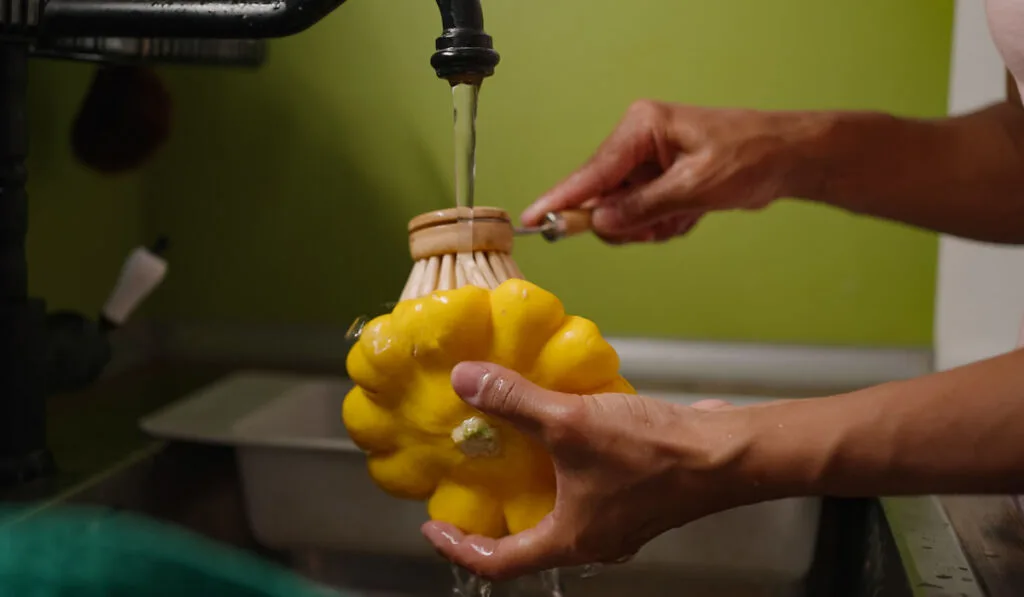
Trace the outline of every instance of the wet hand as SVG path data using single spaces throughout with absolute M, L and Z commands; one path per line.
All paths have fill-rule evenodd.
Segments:
M 543 444 L 553 457 L 557 479 L 557 496 L 553 511 L 532 529 L 499 540 L 465 535 L 450 525 L 431 521 L 423 526 L 423 533 L 446 558 L 486 578 L 505 579 L 552 568 L 619 561 L 636 553 L 644 544 L 665 531 L 735 505 L 726 471 L 742 450 L 723 414 L 731 409 L 724 402 L 708 401 L 689 407 L 634 395 L 618 394 L 579 396 L 543 390 L 511 371 L 491 364 L 461 363 L 452 373 L 453 388 L 467 403 L 484 412 L 505 419 Z
M 808 120 L 799 113 L 772 113 L 747 110 L 701 108 L 642 100 L 632 105 L 616 128 L 587 163 L 527 208 L 521 217 L 524 226 L 538 225 L 547 212 L 583 207 L 594 208 L 593 227 L 598 236 L 611 243 L 663 241 L 690 231 L 707 211 L 762 208 L 778 198 L 792 195 L 797 189 L 798 144 L 814 132 Z

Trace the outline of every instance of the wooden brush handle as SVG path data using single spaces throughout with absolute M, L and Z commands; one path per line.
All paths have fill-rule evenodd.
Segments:
M 559 216 L 563 227 L 563 237 L 567 237 L 592 230 L 592 210 L 588 209 L 573 209 L 559 212 Z
M 573 236 L 592 230 L 592 209 L 569 209 L 548 214 L 548 221 L 551 227 L 542 233 L 545 239 L 553 241 Z

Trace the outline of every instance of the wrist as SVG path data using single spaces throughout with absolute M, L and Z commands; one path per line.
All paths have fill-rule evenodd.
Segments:
M 896 138 L 900 120 L 885 113 L 838 111 L 785 112 L 781 117 L 786 121 L 785 191 L 788 197 L 828 204 L 844 203 L 843 207 L 852 208 L 857 212 L 856 206 L 846 205 L 846 189 L 872 188 L 871 180 L 879 175 L 870 162 L 877 157 L 878 151 Z
M 812 463 L 818 456 L 813 447 L 802 445 L 793 430 L 787 429 L 790 424 L 789 403 L 798 401 L 780 401 L 763 405 L 717 409 L 713 411 L 692 412 L 683 418 L 683 429 L 678 429 L 674 435 L 679 441 L 676 446 L 677 475 L 683 486 L 683 494 L 690 493 L 684 488 L 696 478 L 705 477 L 704 486 L 715 488 L 714 501 L 733 507 L 760 502 L 812 494 L 818 466 Z
M 744 495 L 749 493 L 753 501 L 820 495 L 827 490 L 827 478 L 847 434 L 847 421 L 836 415 L 842 411 L 831 408 L 826 403 L 838 398 L 782 400 L 760 405 L 732 409 L 721 414 L 730 418 L 727 435 L 733 443 L 729 450 L 733 457 L 728 466 L 729 483 Z

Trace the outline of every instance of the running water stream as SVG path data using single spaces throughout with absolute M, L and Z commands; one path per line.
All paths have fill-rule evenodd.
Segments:
M 458 242 L 459 248 L 456 258 L 457 270 L 465 272 L 467 280 L 471 281 L 476 278 L 477 265 L 473 253 L 473 210 L 475 202 L 476 136 L 476 119 L 480 85 L 479 82 L 459 83 L 452 86 L 454 130 L 455 198 L 459 222 L 465 227 Z
M 465 228 L 459 241 L 460 249 L 456 258 L 472 280 L 471 270 L 478 267 L 473 256 L 473 210 L 475 203 L 476 141 L 476 121 L 480 88 L 479 82 L 457 83 L 452 86 L 454 130 L 455 200 L 459 221 L 465 224 Z M 452 564 L 454 583 L 452 597 L 492 597 L 493 587 L 491 583 L 457 566 Z M 540 588 L 528 588 L 525 581 L 514 583 L 513 592 L 515 597 L 530 595 L 548 597 L 563 597 L 561 572 L 557 569 L 541 573 L 534 581 L 539 580 Z M 600 566 L 585 566 L 581 572 L 584 577 L 592 576 L 599 571 Z

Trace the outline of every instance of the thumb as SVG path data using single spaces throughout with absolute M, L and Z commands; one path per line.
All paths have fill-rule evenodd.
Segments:
M 542 435 L 544 428 L 553 421 L 562 420 L 579 405 L 578 397 L 544 389 L 527 380 L 514 371 L 490 363 L 462 362 L 453 369 L 451 377 L 453 389 L 466 403 L 485 413 L 494 415 L 508 421 L 523 431 L 538 437 Z

